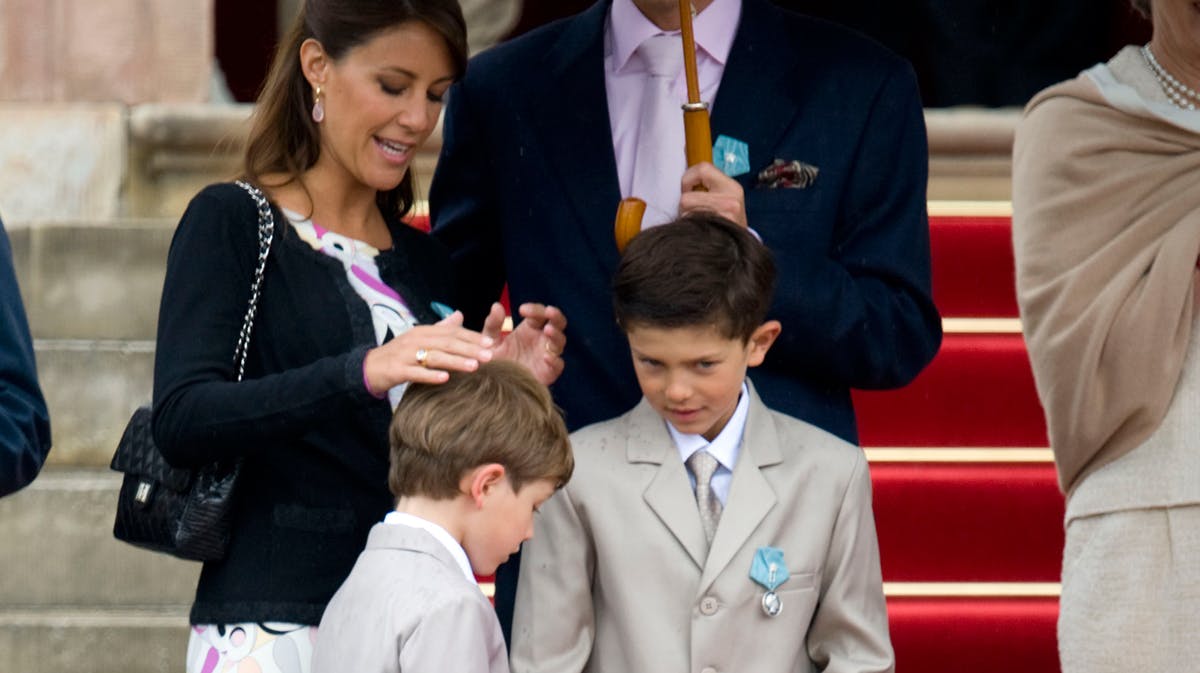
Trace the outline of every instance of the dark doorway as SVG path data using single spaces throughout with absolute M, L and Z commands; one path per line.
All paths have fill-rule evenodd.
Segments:
M 1020 106 L 1042 87 L 1073 76 L 1096 62 L 1106 60 L 1122 46 L 1147 41 L 1150 25 L 1130 10 L 1126 0 L 872 0 L 775 0 L 778 5 L 841 23 L 865 33 L 913 62 L 927 107 L 974 105 L 989 107 Z M 216 56 L 237 101 L 253 101 L 267 70 L 277 37 L 276 0 L 216 0 Z M 513 36 L 580 11 L 592 5 L 594 0 L 525 0 L 523 11 Z

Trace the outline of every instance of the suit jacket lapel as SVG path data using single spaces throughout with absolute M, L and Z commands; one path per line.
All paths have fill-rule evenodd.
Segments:
M 750 405 L 742 446 L 733 474 L 727 505 L 722 514 L 704 566 L 698 590 L 703 593 L 725 569 L 778 500 L 774 490 L 761 470 L 781 462 L 782 456 L 777 436 L 767 408 L 750 386 Z M 748 576 L 748 567 L 743 570 Z
M 627 458 L 632 463 L 651 463 L 659 466 L 642 497 L 696 564 L 697 571 L 705 566 L 706 544 L 698 510 L 688 476 L 662 418 L 644 400 L 630 413 Z
M 757 173 L 773 160 L 772 149 L 797 113 L 797 98 L 801 93 L 801 79 L 793 74 L 800 65 L 797 51 L 779 28 L 781 11 L 766 0 L 743 0 L 742 14 L 714 105 L 711 121 L 713 139 L 724 134 L 749 144 L 751 172 L 741 177 L 744 186 L 753 184 Z M 762 66 L 767 62 L 771 63 L 770 69 Z
M 550 160 L 575 211 L 574 217 L 561 213 L 564 221 L 574 220 L 583 224 L 586 236 L 596 253 L 610 258 L 611 266 L 615 267 L 618 259 L 613 232 L 613 221 L 620 195 L 604 77 L 604 29 L 608 13 L 608 1 L 602 1 L 567 22 L 559 39 L 544 59 L 550 70 L 540 97 L 530 101 L 530 109 Z M 521 73 L 522 77 L 540 77 L 539 73 Z

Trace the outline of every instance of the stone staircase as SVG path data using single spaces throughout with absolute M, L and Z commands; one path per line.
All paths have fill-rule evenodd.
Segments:
M 97 182 L 120 184 L 120 195 L 87 203 L 118 203 L 89 219 L 94 206 L 60 209 L 72 219 L 13 218 L 10 206 L 5 221 L 34 338 L 41 383 L 50 408 L 54 443 L 46 468 L 29 488 L 0 501 L 0 673 L 157 673 L 182 670 L 187 638 L 187 613 L 200 565 L 140 550 L 113 540 L 111 530 L 119 476 L 106 468 L 130 412 L 150 399 L 156 318 L 166 255 L 175 223 L 188 197 L 205 184 L 225 178 L 236 168 L 235 149 L 248 108 L 209 106 L 141 106 L 124 113 L 125 148 L 115 160 L 104 165 Z M 929 111 L 932 199 L 1006 199 L 1013 112 Z M 440 143 L 435 136 L 417 164 L 424 194 Z M 930 608 L 929 598 L 911 608 L 904 597 L 895 597 L 892 612 Z M 911 664 L 926 657 L 912 654 L 903 670 L 921 672 Z M 978 630 L 965 630 L 960 647 Z
M 54 447 L 49 459 L 53 465 L 106 467 L 123 425 L 123 421 L 137 404 L 149 401 L 158 303 L 174 221 L 165 219 L 115 220 L 103 224 L 47 223 L 9 230 L 17 273 L 34 339 L 40 379 L 51 412 Z
M 0 502 L 0 671 L 33 673 L 92 672 L 159 672 L 181 669 L 187 640 L 187 613 L 200 565 L 133 548 L 112 538 L 111 531 L 119 476 L 106 466 L 131 410 L 150 399 L 155 326 L 166 253 L 173 227 L 172 220 L 119 220 L 100 224 L 45 223 L 9 230 L 18 276 L 35 340 L 40 380 L 50 410 L 54 443 L 46 468 L 30 487 Z
M 71 670 L 98 673 L 179 671 L 183 663 L 187 639 L 187 613 L 200 565 L 138 550 L 111 538 L 113 507 L 120 477 L 103 468 L 77 468 L 49 467 L 29 488 L 0 502 L 0 566 L 5 570 L 0 575 L 0 672 L 63 673 Z

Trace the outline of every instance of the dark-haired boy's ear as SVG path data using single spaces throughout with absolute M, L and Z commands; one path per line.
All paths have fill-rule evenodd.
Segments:
M 507 476 L 505 467 L 498 463 L 488 463 L 475 468 L 464 478 L 470 482 L 465 490 L 470 496 L 476 506 L 482 506 L 484 498 L 504 480 Z
M 325 83 L 329 59 L 320 42 L 313 38 L 308 38 L 301 44 L 299 55 L 301 70 L 310 85 L 314 88 Z
M 751 335 L 748 342 L 749 352 L 747 365 L 751 367 L 761 365 L 768 351 L 780 334 L 782 327 L 780 322 L 776 320 L 769 320 L 758 327 Z

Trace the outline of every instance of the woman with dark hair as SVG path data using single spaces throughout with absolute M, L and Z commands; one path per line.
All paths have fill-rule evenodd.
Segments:
M 1018 293 L 1025 334 L 1061 485 L 1068 499 L 1058 639 L 1063 673 L 1141 670 L 1192 671 L 1200 654 L 1200 488 L 1200 314 L 1197 310 L 1200 246 L 1200 4 L 1194 0 L 1135 0 L 1134 6 L 1150 15 L 1154 32 L 1148 45 L 1127 47 L 1109 61 L 1038 94 L 1026 108 L 1014 145 L 1013 217 Z
M 534 304 L 521 306 L 522 323 L 501 341 L 502 307 L 495 305 L 481 334 L 465 329 L 457 311 L 448 256 L 433 239 L 401 222 L 414 203 L 410 162 L 435 127 L 446 91 L 464 69 L 467 55 L 465 24 L 456 0 L 307 0 L 289 36 L 281 43 L 258 105 L 246 152 L 243 178 L 265 192 L 276 221 L 243 380 L 235 383 L 233 353 L 246 309 L 258 254 L 256 203 L 233 183 L 209 186 L 192 199 L 171 246 L 160 312 L 155 373 L 154 435 L 165 456 L 174 464 L 195 466 L 235 456 L 243 461 L 235 496 L 233 532 L 224 560 L 204 563 L 191 613 L 187 671 L 248 670 L 285 673 L 307 672 L 317 625 L 329 599 L 348 574 L 371 526 L 389 511 L 387 430 L 393 409 L 408 382 L 444 383 L 450 370 L 469 371 L 493 357 L 518 359 L 546 384 L 560 374 L 565 320 L 556 309 Z

